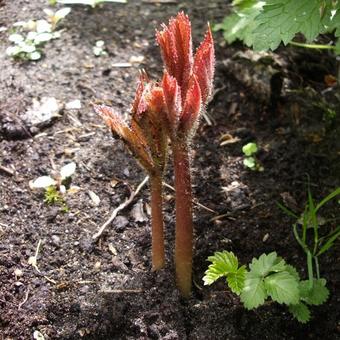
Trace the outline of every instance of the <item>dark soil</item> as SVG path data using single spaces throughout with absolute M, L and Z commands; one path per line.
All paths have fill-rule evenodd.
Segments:
M 92 109 L 91 102 L 105 102 L 121 112 L 128 112 L 133 97 L 138 70 L 143 67 L 153 79 L 161 75 L 161 61 L 154 37 L 154 29 L 182 8 L 191 16 L 195 44 L 202 38 L 206 22 L 218 23 L 228 11 L 227 1 L 207 1 L 199 0 L 160 5 L 129 0 L 129 4 L 107 4 L 95 9 L 75 5 L 62 25 L 64 29 L 61 38 L 46 44 L 44 58 L 37 62 L 15 62 L 5 55 L 10 27 L 16 21 L 41 18 L 48 1 L 0 0 L 0 26 L 8 29 L 0 32 L 0 166 L 0 334 L 3 339 L 32 339 L 36 330 L 49 339 L 340 339 L 339 244 L 320 258 L 321 275 L 327 279 L 331 297 L 324 305 L 312 308 L 313 320 L 305 326 L 294 320 L 285 307 L 271 302 L 253 311 L 245 310 L 237 297 L 229 291 L 223 281 L 204 288 L 202 278 L 207 266 L 206 258 L 216 250 L 232 250 L 244 264 L 264 252 L 275 251 L 298 269 L 302 277 L 306 277 L 305 256 L 294 239 L 291 227 L 293 221 L 276 207 L 279 200 L 297 211 L 304 211 L 308 174 L 313 195 L 319 200 L 339 185 L 339 87 L 327 87 L 323 76 L 336 74 L 335 58 L 327 54 L 286 48 L 273 56 L 281 61 L 275 67 L 280 73 L 274 77 L 266 73 L 269 68 L 262 65 L 263 87 L 256 84 L 258 68 L 231 58 L 236 52 L 244 49 L 240 46 L 225 46 L 220 34 L 216 34 L 217 67 L 215 84 L 216 92 L 207 110 L 212 125 L 203 118 L 194 140 L 192 160 L 194 193 L 198 201 L 216 212 L 215 214 L 195 205 L 194 291 L 189 301 L 181 299 L 175 287 L 172 254 L 174 239 L 174 193 L 166 188 L 166 206 L 167 268 L 157 273 L 150 271 L 150 224 L 148 210 L 148 189 L 144 189 L 129 207 L 122 211 L 96 243 L 91 237 L 108 218 L 112 210 L 124 201 L 143 179 L 145 175 L 119 141 L 114 139 Z M 61 207 L 45 204 L 42 192 L 33 192 L 27 183 L 40 176 L 50 174 L 53 164 L 58 168 L 71 161 L 77 162 L 77 169 L 72 182 L 81 189 L 65 197 L 70 211 L 63 213 Z M 83 104 L 80 110 L 62 110 L 60 117 L 46 125 L 32 128 L 21 118 L 35 98 L 54 97 L 63 103 L 79 98 Z M 243 166 L 242 145 L 255 140 L 261 148 L 258 157 L 264 167 L 264 172 L 250 171 Z M 94 57 L 92 48 L 97 40 L 105 40 L 109 56 Z M 123 68 L 113 64 L 131 61 L 132 56 L 145 56 L 142 63 Z M 329 106 L 338 111 L 337 119 L 324 121 L 325 108 Z M 331 219 L 340 213 L 335 202 L 322 212 Z M 41 243 L 37 260 L 38 271 L 27 260 L 35 254 L 40 239 Z M 88 195 L 90 189 L 102 200 L 96 207 Z M 220 147 L 224 134 L 239 140 Z M 172 185 L 172 173 L 170 167 L 165 181 Z M 135 213 L 141 205 L 145 211 L 141 216 Z M 251 81 L 242 78 L 248 71 Z

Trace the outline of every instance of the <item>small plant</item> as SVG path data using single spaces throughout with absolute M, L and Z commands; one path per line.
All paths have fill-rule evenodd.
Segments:
M 192 199 L 190 165 L 190 143 L 197 127 L 201 112 L 207 103 L 212 90 L 214 70 L 214 48 L 212 35 L 209 26 L 203 41 L 193 57 L 192 44 L 191 25 L 188 17 L 183 13 L 179 13 L 176 18 L 170 19 L 168 26 L 163 25 L 163 29 L 156 32 L 156 37 L 161 50 L 165 68 L 162 84 L 166 106 L 166 113 L 165 118 L 167 129 L 171 142 L 174 166 L 176 199 L 176 225 L 175 248 L 175 259 L 177 284 L 183 296 L 189 296 L 191 291 L 192 277 L 193 230 L 192 209 Z
M 151 193 L 152 236 L 152 265 L 154 270 L 158 270 L 164 267 L 165 262 L 163 217 L 162 206 L 163 201 L 162 192 L 162 179 L 166 163 L 167 147 L 167 137 L 163 121 L 159 118 L 159 114 L 164 110 L 163 93 L 162 88 L 149 80 L 145 72 L 141 72 L 132 109 L 132 116 L 130 126 L 126 125 L 119 114 L 109 107 L 103 105 L 99 106 L 95 106 L 95 111 L 100 114 L 106 123 L 114 133 L 121 137 L 137 160 L 148 173 L 150 177 Z
M 334 244 L 334 243 L 340 235 L 340 226 L 337 226 L 334 230 L 330 231 L 327 235 L 321 236 L 321 231 L 320 229 L 322 225 L 326 224 L 327 221 L 321 218 L 318 214 L 320 209 L 328 202 L 340 195 L 340 188 L 338 188 L 325 197 L 325 198 L 318 203 L 314 201 L 310 190 L 308 187 L 308 199 L 304 211 L 301 216 L 293 212 L 278 202 L 278 206 L 288 215 L 296 219 L 296 221 L 293 225 L 293 232 L 296 240 L 306 254 L 309 281 L 311 286 L 315 274 L 317 279 L 320 279 L 320 274 L 318 257 L 330 249 Z
M 249 265 L 249 271 L 243 266 L 239 267 L 237 258 L 232 252 L 225 251 L 218 252 L 208 258 L 211 263 L 208 268 L 203 279 L 205 285 L 209 285 L 222 277 L 226 277 L 229 288 L 239 296 L 245 308 L 250 310 L 263 305 L 268 298 L 278 303 L 287 305 L 289 310 L 298 321 L 304 323 L 310 320 L 310 312 L 307 305 L 318 305 L 323 304 L 327 299 L 330 292 L 326 289 L 326 279 L 313 279 L 311 287 L 309 280 L 300 280 L 299 274 L 293 266 L 287 264 L 283 258 L 277 256 L 276 251 L 269 254 L 262 254 L 257 260 L 255 257 Z
M 54 205 L 58 205 L 62 206 L 62 210 L 67 213 L 68 208 L 64 199 L 63 195 L 66 193 L 67 189 L 70 185 L 71 180 L 71 176 L 75 173 L 76 168 L 76 164 L 73 162 L 71 162 L 61 168 L 59 173 L 54 173 L 53 177 L 49 176 L 42 176 L 29 183 L 31 189 L 44 189 L 44 201 L 48 204 Z
M 263 171 L 264 169 L 262 165 L 260 163 L 255 156 L 258 150 L 257 144 L 255 143 L 248 143 L 242 147 L 242 150 L 245 156 L 245 157 L 243 161 L 244 166 L 254 171 Z
M 191 25 L 188 17 L 184 13 L 180 13 L 174 18 L 170 19 L 168 26 L 163 25 L 162 30 L 156 32 L 156 39 L 160 46 L 165 67 L 161 83 L 151 83 L 143 73 L 137 89 L 132 111 L 132 120 L 129 128 L 122 120 L 119 115 L 110 108 L 103 106 L 96 106 L 95 110 L 100 114 L 115 133 L 121 136 L 135 156 L 150 175 L 151 186 L 153 265 L 156 270 L 164 265 L 163 229 L 161 208 L 162 204 L 162 193 L 161 180 L 164 170 L 168 138 L 171 141 L 175 172 L 176 208 L 176 226 L 175 259 L 177 284 L 182 296 L 188 296 L 191 291 L 193 236 L 191 179 L 190 172 L 189 145 L 197 125 L 200 114 L 211 93 L 214 70 L 214 51 L 212 35 L 209 27 L 203 41 L 193 57 L 192 44 Z
M 107 52 L 105 50 L 105 42 L 103 40 L 100 40 L 96 41 L 94 48 L 93 46 L 93 51 L 94 55 L 98 57 L 101 56 L 106 56 L 107 54 Z
M 329 49 L 333 50 L 340 55 L 340 42 L 338 38 L 340 35 L 340 2 L 329 0 L 263 0 L 233 0 L 232 5 L 233 11 L 231 15 L 227 16 L 222 23 L 215 26 L 213 30 L 223 30 L 224 38 L 230 43 L 238 39 L 243 41 L 247 46 L 252 47 L 256 50 L 275 50 L 282 41 L 286 45 L 289 43 L 299 46 L 312 48 Z M 326 45 L 310 44 L 319 34 L 335 31 L 336 42 L 335 45 Z M 301 33 L 306 37 L 307 44 L 299 43 L 293 41 L 297 33 Z
M 18 22 L 14 24 L 15 33 L 11 34 L 8 39 L 13 44 L 7 48 L 6 53 L 7 55 L 16 59 L 27 60 L 39 60 L 42 55 L 42 46 L 47 42 L 53 39 L 56 39 L 60 37 L 60 31 L 55 31 L 57 24 L 68 15 L 71 9 L 69 8 L 63 8 L 55 12 L 54 12 L 46 8 L 44 11 L 48 17 L 47 20 L 43 19 L 35 21 L 33 19 L 26 22 Z
M 100 4 L 106 2 L 125 3 L 128 1 L 126 0 L 56 0 L 57 4 L 58 3 L 69 5 L 76 4 L 88 5 L 94 7 L 95 7 Z

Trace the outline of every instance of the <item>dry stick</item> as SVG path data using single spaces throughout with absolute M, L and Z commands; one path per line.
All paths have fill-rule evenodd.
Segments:
M 118 213 L 120 211 L 127 207 L 133 200 L 135 197 L 149 180 L 149 176 L 146 176 L 142 182 L 139 185 L 135 191 L 131 193 L 130 197 L 123 203 L 118 206 L 112 213 L 110 217 L 100 228 L 97 233 L 92 236 L 92 239 L 96 240 L 100 237 L 108 225 L 114 220 Z
M 15 171 L 10 169 L 9 168 L 4 166 L 0 164 L 0 171 L 1 171 L 11 176 L 13 176 L 15 173 Z
M 207 211 L 212 213 L 217 214 L 218 212 L 210 208 L 205 206 L 195 199 L 193 197 L 192 201 L 194 204 L 202 208 Z M 163 182 L 163 185 L 173 191 L 175 191 L 175 188 L 165 182 Z

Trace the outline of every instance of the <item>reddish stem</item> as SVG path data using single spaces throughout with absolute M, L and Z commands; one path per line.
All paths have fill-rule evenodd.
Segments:
M 173 144 L 173 148 L 175 179 L 176 201 L 176 229 L 175 252 L 175 259 L 177 286 L 184 297 L 188 297 L 191 293 L 192 277 L 192 265 L 193 243 L 192 203 L 191 182 L 190 170 L 189 149 L 187 141 L 181 141 Z
M 152 232 L 152 266 L 153 270 L 158 270 L 164 267 L 165 263 L 164 240 L 163 216 L 162 207 L 162 181 L 161 176 L 157 175 L 150 175 L 151 197 Z

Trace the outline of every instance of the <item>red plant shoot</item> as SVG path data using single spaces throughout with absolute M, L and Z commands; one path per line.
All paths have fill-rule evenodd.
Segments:
M 159 113 L 165 110 L 163 92 L 162 88 L 150 82 L 144 72 L 142 72 L 140 78 L 137 88 L 134 102 L 132 106 L 132 117 L 130 127 L 125 123 L 119 114 L 115 112 L 112 108 L 102 105 L 95 106 L 95 111 L 100 114 L 111 130 L 122 138 L 132 153 L 149 174 L 150 178 L 151 200 L 152 228 L 152 264 L 154 271 L 163 268 L 165 263 L 164 238 L 162 204 L 162 179 L 166 161 L 167 145 L 167 137 L 163 122 L 159 117 Z
M 104 119 L 108 126 L 124 140 L 131 151 L 150 175 L 151 187 L 153 268 L 158 269 L 164 266 L 164 245 L 162 207 L 162 180 L 166 159 L 167 142 L 170 138 L 173 153 L 176 197 L 176 225 L 175 258 L 177 284 L 182 296 L 188 296 L 191 291 L 193 241 L 192 200 L 190 168 L 190 142 L 196 127 L 202 110 L 206 104 L 211 93 L 214 71 L 214 50 L 212 34 L 209 25 L 204 39 L 193 56 L 191 26 L 188 16 L 181 12 L 175 18 L 171 18 L 168 25 L 163 25 L 161 30 L 156 32 L 156 39 L 161 49 L 163 59 L 165 66 L 163 77 L 159 84 L 151 83 L 143 72 L 141 76 L 132 109 L 132 118 L 130 126 L 126 125 L 117 113 L 107 106 L 95 106 L 96 110 Z
M 163 25 L 161 31 L 157 31 L 156 38 L 161 50 L 165 68 L 162 85 L 166 106 L 166 126 L 171 140 L 174 160 L 176 198 L 176 226 L 175 259 L 177 284 L 183 296 L 187 296 L 191 293 L 193 238 L 192 200 L 189 151 L 190 153 L 190 142 L 199 119 L 200 114 L 212 91 L 215 59 L 212 34 L 209 25 L 204 39 L 193 56 L 192 46 L 191 25 L 188 17 L 183 12 L 170 19 L 168 26 Z

